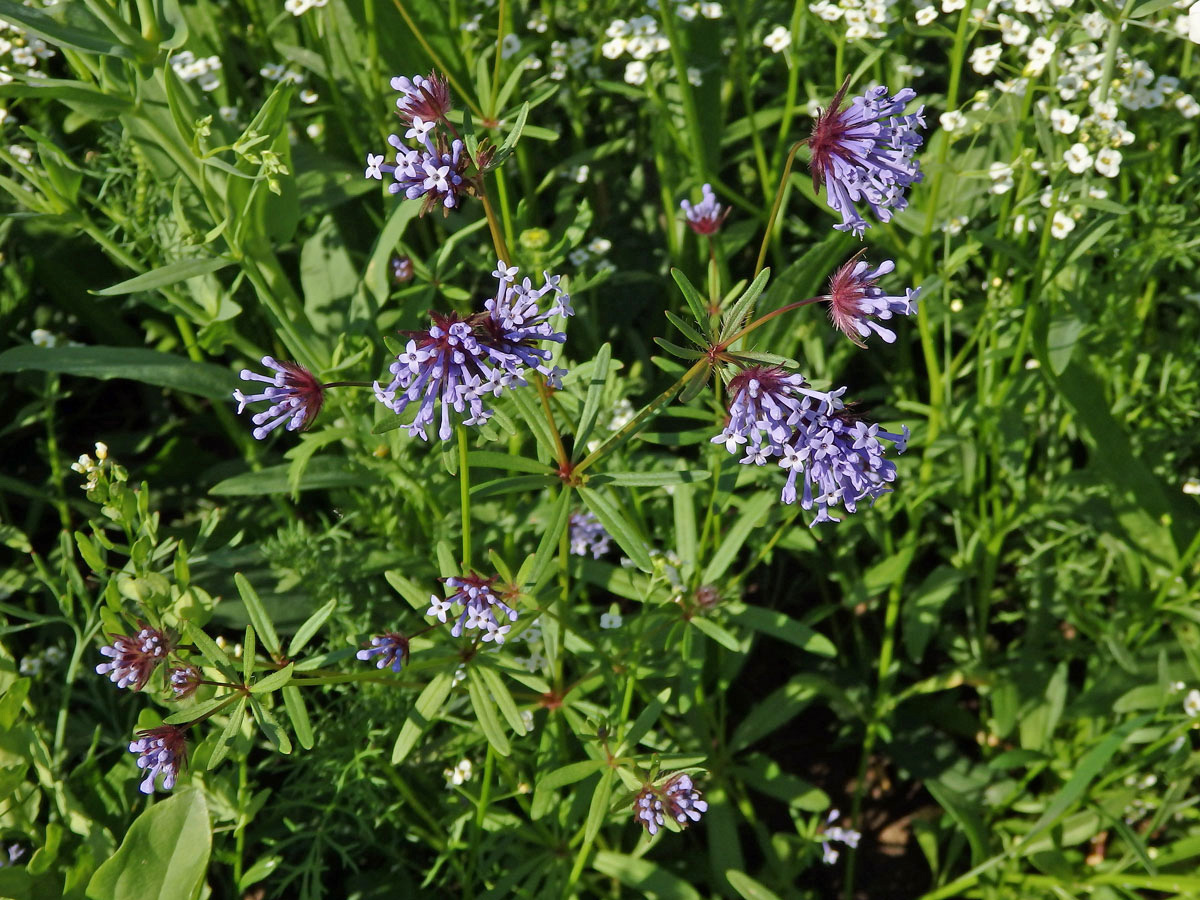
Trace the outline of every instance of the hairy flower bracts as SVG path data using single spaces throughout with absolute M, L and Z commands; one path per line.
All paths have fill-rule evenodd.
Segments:
M 389 135 L 388 142 L 396 151 L 395 164 L 385 163 L 386 154 L 368 153 L 364 178 L 382 180 L 384 172 L 393 175 L 395 180 L 387 189 L 392 193 L 403 193 L 407 199 L 423 198 L 422 216 L 440 203 L 447 211 L 459 207 L 461 195 L 474 195 L 478 185 L 466 174 L 472 165 L 463 143 L 456 135 L 452 138 L 437 126 L 449 127 L 446 115 L 450 108 L 449 93 L 445 82 L 432 72 L 428 77 L 418 76 L 411 78 L 400 76 L 391 79 L 391 87 L 401 93 L 396 102 L 398 114 L 408 127 L 403 139 L 395 134 Z M 406 147 L 404 140 L 416 140 L 417 148 Z
M 886 295 L 875 283 L 879 277 L 895 270 L 894 262 L 885 260 L 873 270 L 868 262 L 856 257 L 839 268 L 830 279 L 828 295 L 830 321 L 859 347 L 865 347 L 864 341 L 873 331 L 886 342 L 893 343 L 896 339 L 896 334 L 876 321 L 890 319 L 894 314 L 911 315 L 916 313 L 920 288 L 906 288 L 904 296 Z
M 295 362 L 278 362 L 270 356 L 264 356 L 261 361 L 264 366 L 275 371 L 275 376 L 262 375 L 243 368 L 240 374 L 241 380 L 260 382 L 269 385 L 259 394 L 246 395 L 239 389 L 232 393 L 238 404 L 238 414 L 242 413 L 247 404 L 265 401 L 271 404 L 267 409 L 254 414 L 251 419 L 255 426 L 251 434 L 260 441 L 277 427 L 286 423 L 287 430 L 294 431 L 307 427 L 319 413 L 324 401 L 324 386 L 306 369 Z
M 396 673 L 400 672 L 409 655 L 409 639 L 404 635 L 397 632 L 391 632 L 372 637 L 367 648 L 358 651 L 356 657 L 360 660 L 369 660 L 375 656 L 379 657 L 375 664 L 378 669 L 389 667 Z
M 139 769 L 147 770 L 146 776 L 139 786 L 141 792 L 147 794 L 154 793 L 157 777 L 162 776 L 161 786 L 164 791 L 172 789 L 176 781 L 180 767 L 186 762 L 186 747 L 185 730 L 169 724 L 138 732 L 139 739 L 129 744 L 129 751 L 139 755 L 136 763 Z
M 171 647 L 171 642 L 165 634 L 146 625 L 133 637 L 122 635 L 110 635 L 113 639 L 112 645 L 100 647 L 100 653 L 113 661 L 97 665 L 96 673 L 108 676 L 120 688 L 130 687 L 134 690 L 141 690 L 148 682 L 155 668 L 166 659 Z
M 919 163 L 913 156 L 924 140 L 916 129 L 925 127 L 921 106 L 912 115 L 902 115 L 904 108 L 916 94 L 908 87 L 891 96 L 884 86 L 870 88 L 843 110 L 840 106 L 848 83 L 848 78 L 829 105 L 817 118 L 808 142 L 811 153 L 810 167 L 815 193 L 825 186 L 828 205 L 842 216 L 842 222 L 834 227 L 862 237 L 869 224 L 857 211 L 855 201 L 865 200 L 881 222 L 889 222 L 894 210 L 902 210 L 908 205 L 904 193 L 909 185 L 922 179 Z
M 838 522 L 829 511 L 839 505 L 852 514 L 861 500 L 873 500 L 887 491 L 896 474 L 895 464 L 884 457 L 882 439 L 892 441 L 899 453 L 905 449 L 909 433 L 906 426 L 899 435 L 881 430 L 878 425 L 866 425 L 841 399 L 846 387 L 828 393 L 809 390 L 802 377 L 775 367 L 753 366 L 742 371 L 730 381 L 730 419 L 725 429 L 712 439 L 734 453 L 745 443 L 745 455 L 741 462 L 765 465 L 768 459 L 779 456 L 778 465 L 789 471 L 780 499 L 788 505 L 797 502 L 797 477 L 805 476 L 798 500 L 804 510 L 818 509 L 812 525 L 825 521 Z
M 497 577 L 485 578 L 472 572 L 459 577 L 453 576 L 443 579 L 446 586 L 454 592 L 444 600 L 435 595 L 431 596 L 431 606 L 426 615 L 435 617 L 442 623 L 447 622 L 447 613 L 457 614 L 458 618 L 451 630 L 452 637 L 460 637 L 464 630 L 478 630 L 483 632 L 482 641 L 503 644 L 511 624 L 500 624 L 505 616 L 510 623 L 517 620 L 518 614 L 493 590 Z
M 559 277 L 546 273 L 544 286 L 535 290 L 527 277 L 521 284 L 514 281 L 518 270 L 501 262 L 494 273 L 500 281 L 496 296 L 485 303 L 486 310 L 465 320 L 455 314 L 443 315 L 431 312 L 432 324 L 426 331 L 410 332 L 408 345 L 388 370 L 395 376 L 385 387 L 375 382 L 375 393 L 380 402 L 400 415 L 411 404 L 417 404 L 417 414 L 409 428 L 410 434 L 428 440 L 427 429 L 438 417 L 434 407 L 440 405 L 439 438 L 447 441 L 453 432 L 452 411 L 467 425 L 483 424 L 493 414 L 484 404 L 484 395 L 500 396 L 505 389 L 526 384 L 523 375 L 530 369 L 540 372 L 555 386 L 564 370 L 550 367 L 551 351 L 538 345 L 539 341 L 564 342 L 565 334 L 555 331 L 550 319 L 557 315 L 573 315 L 568 296 L 560 287 Z M 537 303 L 550 291 L 555 299 L 543 314 Z
M 673 776 L 662 787 L 656 787 L 652 784 L 645 785 L 634 801 L 635 820 L 651 835 L 655 835 L 668 817 L 682 827 L 700 819 L 701 814 L 707 811 L 708 805 L 702 798 L 701 792 L 696 789 L 690 776 L 682 772 Z

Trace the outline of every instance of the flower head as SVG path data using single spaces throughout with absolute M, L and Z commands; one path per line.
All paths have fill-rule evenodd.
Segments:
M 695 233 L 703 235 L 712 235 L 720 229 L 729 212 L 729 208 L 724 208 L 716 199 L 714 192 L 709 184 L 703 184 L 702 189 L 702 201 L 694 206 L 686 199 L 681 201 L 680 205 L 686 216 L 688 225 Z
M 188 665 L 175 667 L 169 670 L 168 677 L 169 686 L 174 693 L 176 699 L 183 699 L 193 694 L 200 685 L 200 672 L 193 666 Z
M 829 205 L 842 216 L 842 222 L 834 227 L 861 237 L 869 226 L 853 204 L 864 199 L 882 222 L 890 221 L 892 210 L 903 210 L 907 204 L 904 193 L 909 185 L 922 179 L 919 164 L 913 157 L 923 140 L 916 128 L 925 126 L 921 106 L 913 115 L 901 115 L 908 102 L 917 95 L 908 87 L 891 96 L 883 86 L 868 89 L 861 97 L 855 97 L 848 108 L 841 109 L 842 100 L 849 82 L 847 78 L 830 105 L 817 118 L 808 141 L 811 153 L 810 167 L 816 193 L 824 183 Z
M 122 635 L 111 636 L 113 644 L 100 648 L 100 653 L 113 661 L 99 664 L 95 669 L 98 674 L 106 674 L 120 688 L 130 687 L 135 690 L 141 690 L 148 682 L 155 668 L 164 661 L 171 648 L 171 642 L 165 634 L 146 625 L 133 637 Z
M 389 370 L 394 377 L 386 387 L 375 382 L 375 393 L 380 402 L 398 414 L 415 402 L 418 410 L 408 432 L 428 441 L 426 427 L 435 423 L 435 406 L 440 405 L 439 438 L 447 441 L 452 433 L 452 410 L 467 425 L 483 424 L 492 414 L 484 404 L 485 395 L 499 396 L 507 388 L 526 384 L 523 376 L 530 368 L 543 374 L 554 385 L 563 372 L 547 365 L 552 353 L 538 344 L 543 341 L 562 343 L 566 335 L 554 330 L 551 320 L 555 315 L 573 315 L 568 296 L 559 285 L 559 277 L 546 273 L 544 286 L 535 290 L 528 278 L 516 284 L 517 269 L 501 262 L 494 273 L 500 281 L 496 296 L 485 303 L 486 310 L 464 319 L 456 314 L 442 315 L 431 312 L 432 324 L 427 330 L 409 333 L 410 341 Z M 549 308 L 543 313 L 537 303 L 550 291 L 555 296 Z
M 497 609 L 510 622 L 515 622 L 519 615 L 493 589 L 496 577 L 486 578 L 474 573 L 468 573 L 460 577 L 454 576 L 443 579 L 447 587 L 453 589 L 453 593 L 443 601 L 435 595 L 431 596 L 431 607 L 427 614 L 436 617 L 442 622 L 447 621 L 446 615 L 453 606 L 460 617 L 450 631 L 453 637 L 459 637 L 465 629 L 476 629 L 484 632 L 483 640 L 502 644 L 512 625 L 501 623 L 496 614 Z
M 161 789 L 170 790 L 174 786 L 181 766 L 186 763 L 186 746 L 185 731 L 177 726 L 165 725 L 159 727 L 138 732 L 139 739 L 129 744 L 129 751 L 138 754 L 137 767 L 148 771 L 139 788 L 143 794 L 154 793 L 157 776 L 162 775 Z
M 682 827 L 699 820 L 702 813 L 707 811 L 708 805 L 702 798 L 701 792 L 696 789 L 690 776 L 684 773 L 677 773 L 661 786 L 656 788 L 653 784 L 646 784 L 634 800 L 635 820 L 644 827 L 649 835 L 655 835 L 668 816 Z
M 416 75 L 411 78 L 400 76 L 393 77 L 390 82 L 391 87 L 402 95 L 395 101 L 398 113 L 405 124 L 412 124 L 417 118 L 430 123 L 443 120 L 450 109 L 449 89 L 445 80 L 434 71 L 427 76 Z
M 375 665 L 379 670 L 389 666 L 395 674 L 400 672 L 409 655 L 409 639 L 399 632 L 389 632 L 370 639 L 370 646 L 357 652 L 356 657 L 361 660 L 369 660 L 374 656 L 380 656 Z
M 912 316 L 916 311 L 916 303 L 920 288 L 907 288 L 904 297 L 887 295 L 875 285 L 879 277 L 893 271 L 896 265 L 888 259 L 873 270 L 865 260 L 855 257 L 836 271 L 829 281 L 829 316 L 834 326 L 860 347 L 865 347 L 863 341 L 873 331 L 889 344 L 896 340 L 896 334 L 875 321 L 889 319 L 896 313 Z
M 395 283 L 405 283 L 412 280 L 414 272 L 413 261 L 409 256 L 394 255 L 391 260 L 392 278 Z
M 801 374 L 787 372 L 780 367 L 755 365 L 745 368 L 731 379 L 728 388 L 730 419 L 724 430 L 712 439 L 712 443 L 724 443 L 731 454 L 737 452 L 739 445 L 746 444 L 746 456 L 741 462 L 764 465 L 769 457 L 782 455 L 795 425 L 814 408 L 832 407 L 834 396 L 827 393 L 811 390 Z
M 840 816 L 838 809 L 832 809 L 826 819 L 826 826 L 820 835 L 822 839 L 822 861 L 826 864 L 831 865 L 836 862 L 840 855 L 838 850 L 832 845 L 841 842 L 852 849 L 857 849 L 862 834 L 856 830 L 843 828 L 839 826 L 828 827 Z
M 275 371 L 275 376 L 261 375 L 244 368 L 240 374 L 241 380 L 261 382 L 268 385 L 260 394 L 246 395 L 239 389 L 234 391 L 233 396 L 238 403 L 238 414 L 242 412 L 247 404 L 263 401 L 271 403 L 268 408 L 253 415 L 251 419 L 256 426 L 251 433 L 259 441 L 284 422 L 288 430 L 293 431 L 305 428 L 318 416 L 324 400 L 324 387 L 311 372 L 294 362 L 278 362 L 270 356 L 264 356 L 261 361 L 264 366 Z
M 569 533 L 570 553 L 581 556 L 591 555 L 595 560 L 607 552 L 610 546 L 610 536 L 592 512 L 586 510 L 570 514 L 569 522 Z

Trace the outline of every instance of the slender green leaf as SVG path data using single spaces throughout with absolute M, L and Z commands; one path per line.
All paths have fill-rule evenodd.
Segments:
M 103 289 L 89 292 L 97 296 L 115 296 L 153 290 L 194 277 L 211 273 L 233 265 L 235 261 L 222 257 L 202 257 L 188 260 L 181 260 L 139 275 Z
M 24 371 L 39 371 L 101 379 L 122 378 L 192 394 L 223 402 L 232 402 L 232 392 L 237 383 L 234 374 L 220 366 L 192 361 L 168 353 L 133 347 L 96 346 L 52 347 L 19 346 L 0 353 L 0 373 Z
M 478 667 L 469 667 L 467 685 L 472 705 L 481 730 L 491 746 L 499 755 L 507 757 L 511 754 L 511 747 L 507 735 L 502 728 L 496 708 L 481 677 Z
M 234 574 L 234 582 L 245 606 L 250 620 L 263 643 L 272 658 L 279 659 L 281 655 L 280 643 L 272 622 L 256 591 L 247 579 L 240 572 Z
M 290 642 L 287 651 L 289 657 L 295 656 L 319 630 L 324 623 L 336 608 L 338 602 L 335 597 L 319 608 L 297 629 Z
M 422 691 L 414 705 L 413 711 L 402 727 L 393 749 L 391 761 L 394 766 L 404 761 L 420 737 L 442 709 L 453 685 L 453 675 L 445 671 L 435 676 Z
M 643 571 L 648 572 L 652 571 L 653 567 L 645 542 L 637 531 L 628 522 L 617 505 L 598 492 L 585 487 L 576 489 L 587 506 L 634 564 Z
M 579 461 L 586 452 L 586 446 L 596 422 L 607 381 L 607 377 L 611 356 L 611 345 L 606 342 L 601 346 L 594 359 L 583 407 L 575 433 L 574 460 Z

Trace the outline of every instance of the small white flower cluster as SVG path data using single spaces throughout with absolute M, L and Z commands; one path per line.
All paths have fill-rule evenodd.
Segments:
M 0 20 L 0 85 L 7 84 L 13 81 L 15 75 L 33 78 L 45 77 L 45 73 L 37 69 L 38 62 L 55 56 L 56 52 L 40 39 L 35 37 L 16 25 Z M 7 117 L 7 111 L 0 107 L 0 122 Z
M 96 460 L 87 454 L 82 454 L 75 463 L 70 466 L 72 470 L 85 476 L 86 481 L 82 488 L 86 491 L 90 491 L 96 488 L 104 465 L 108 458 L 108 446 L 101 442 L 96 442 L 95 447 Z
M 589 65 L 591 57 L 591 42 L 581 37 L 573 37 L 567 42 L 556 40 L 551 42 L 550 51 L 550 69 L 548 76 L 551 80 L 562 81 L 572 71 L 589 71 L 589 77 L 599 78 L 603 74 L 598 68 Z M 542 62 L 535 56 L 530 56 L 526 64 L 532 68 L 539 68 Z
M 791 32 L 786 26 L 778 25 L 763 39 L 763 44 L 774 53 L 780 53 L 788 49 L 792 43 L 792 37 Z
M 59 646 L 49 646 L 39 655 L 33 655 L 22 658 L 19 665 L 19 674 L 28 677 L 38 677 L 48 668 L 54 668 L 65 659 L 66 653 Z
M 844 26 L 846 39 L 851 40 L 869 39 L 874 40 L 882 39 L 885 35 L 886 26 L 897 20 L 896 0 L 818 0 L 809 4 L 809 10 L 821 19 L 829 23 L 841 22 Z M 944 0 L 943 6 L 964 2 L 966 0 Z
M 294 68 L 288 67 L 281 63 L 268 63 L 261 68 L 259 74 L 268 81 L 290 83 L 300 86 L 305 80 L 305 76 Z
M 630 20 L 616 19 L 605 29 L 605 36 L 609 38 L 601 47 L 601 54 L 608 59 L 618 59 L 627 54 L 633 59 L 627 63 L 624 74 L 625 83 L 638 86 L 645 82 L 649 73 L 646 61 L 655 55 L 670 50 L 669 38 L 659 32 L 657 20 L 653 16 L 643 15 Z
M 450 788 L 455 786 L 459 786 L 471 779 L 473 772 L 473 766 L 470 760 L 464 758 L 455 766 L 444 770 L 443 775 L 446 780 L 446 787 Z
M 577 248 L 570 253 L 568 258 L 573 266 L 581 267 L 593 260 L 597 260 L 595 267 L 597 272 L 606 272 L 616 268 L 606 257 L 612 246 L 611 241 L 602 237 L 595 237 L 586 246 Z
M 171 66 L 176 75 L 184 82 L 196 81 L 197 86 L 203 91 L 210 92 L 218 88 L 222 84 L 216 73 L 222 69 L 221 59 L 215 55 L 207 57 L 197 57 L 190 51 L 182 51 L 171 58 Z
M 285 0 L 284 6 L 285 10 L 294 16 L 299 17 L 313 8 L 326 6 L 329 0 Z

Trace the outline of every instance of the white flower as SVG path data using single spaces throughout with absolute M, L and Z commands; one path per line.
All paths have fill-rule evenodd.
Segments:
M 790 30 L 784 26 L 778 24 L 764 39 L 763 44 L 774 53 L 780 53 L 787 49 L 792 44 L 792 38 Z
M 1190 119 L 1200 115 L 1200 105 L 1191 94 L 1182 94 L 1175 102 L 1175 107 L 1185 119 Z
M 612 245 L 610 240 L 602 237 L 597 237 L 592 239 L 587 246 L 588 250 L 597 255 L 603 255 L 609 252 Z
M 1069 170 L 1075 174 L 1081 174 L 1089 169 L 1093 162 L 1093 159 L 1086 146 L 1081 143 L 1074 143 L 1064 154 L 1064 159 Z
M 963 9 L 966 4 L 966 0 L 942 0 L 941 7 L 943 13 L 948 14 Z
M 1019 213 L 1013 217 L 1013 230 L 1015 234 L 1031 233 L 1037 230 L 1037 222 L 1021 213 Z
M 1016 46 L 1024 45 L 1028 40 L 1030 33 L 1030 28 L 1022 22 L 1002 13 L 998 17 L 998 21 L 1001 31 L 1001 40 L 1005 43 Z
M 9 145 L 8 152 L 21 163 L 27 165 L 31 163 L 33 158 L 32 151 L 25 147 L 17 145 Z
M 621 627 L 623 622 L 622 616 L 617 613 L 603 613 L 600 618 L 600 628 L 605 629 L 616 629 Z
M 993 194 L 1000 195 L 1006 193 L 1012 189 L 1014 182 L 1012 165 L 1001 162 L 993 162 L 989 167 L 988 174 L 992 181 L 989 191 Z
M 1189 9 L 1188 14 L 1188 29 L 1187 36 L 1190 41 L 1200 44 L 1200 3 L 1193 3 Z
M 284 7 L 286 11 L 291 13 L 295 16 L 300 16 L 310 8 L 308 0 L 285 0 Z
M 1053 128 L 1059 133 L 1068 135 L 1074 133 L 1079 123 L 1079 116 L 1072 113 L 1065 109 L 1057 108 L 1050 111 L 1049 117 Z
M 718 19 L 722 17 L 723 13 L 723 9 L 720 3 L 714 2 L 703 2 L 699 4 L 699 11 L 702 16 L 709 19 Z
M 472 777 L 473 766 L 469 759 L 463 759 L 452 769 L 447 769 L 443 772 L 448 787 L 461 785 Z
M 960 234 L 969 223 L 969 218 L 966 216 L 954 216 L 942 226 L 942 231 L 952 236 Z
M 1061 210 L 1057 210 L 1053 216 L 1050 229 L 1053 237 L 1057 239 L 1064 239 L 1075 227 L 1075 221 L 1073 217 Z
M 58 343 L 58 338 L 52 333 L 45 329 L 38 328 L 32 331 L 30 337 L 31 342 L 34 346 L 46 348 L 54 348 Z
M 932 6 L 925 6 L 916 10 L 915 17 L 916 23 L 921 26 L 929 25 L 937 19 L 938 15 L 937 9 Z
M 501 43 L 501 55 L 502 59 L 509 59 L 521 50 L 522 42 L 518 35 L 511 32 L 505 35 Z
M 577 268 L 585 264 L 591 256 L 585 248 L 577 248 L 568 255 L 568 259 L 571 264 Z
M 605 31 L 605 36 L 610 38 L 623 37 L 629 36 L 632 32 L 631 26 L 624 19 L 616 19 L 608 25 Z
M 993 72 L 1002 52 L 1002 44 L 991 44 L 974 49 L 970 55 L 969 62 L 976 73 L 982 75 L 988 75 Z
M 236 107 L 228 106 L 220 106 L 218 112 L 219 115 L 222 120 L 229 123 L 234 123 L 237 118 L 238 112 Z
M 1185 482 L 1182 488 L 1183 493 L 1190 495 L 1200 495 L 1200 479 L 1192 477 Z
M 702 75 L 700 69 L 696 67 L 688 67 L 686 73 L 688 82 L 693 86 L 700 86 L 702 83 Z
M 647 78 L 648 71 L 645 63 L 641 61 L 635 60 L 627 64 L 624 74 L 624 81 L 631 85 L 638 86 L 643 85 Z
M 681 3 L 676 8 L 677 15 L 682 19 L 689 22 L 694 20 L 698 14 L 697 8 L 686 3 Z
M 626 38 L 618 36 L 613 38 L 606 42 L 601 46 L 601 52 L 604 57 L 611 59 L 615 59 L 620 57 L 625 52 L 628 42 Z
M 1104 187 L 1098 186 L 1089 186 L 1087 193 L 1089 198 L 1099 200 L 1107 199 L 1108 191 Z
M 1096 153 L 1095 164 L 1095 168 L 1097 172 L 1103 176 L 1111 178 L 1119 174 L 1122 155 L 1119 151 L 1113 148 L 1102 148 Z
M 1039 35 L 1033 42 L 1028 51 L 1028 62 L 1025 68 L 1025 74 L 1033 76 L 1040 75 L 1053 57 L 1057 43 Z
M 548 19 L 546 13 L 540 10 L 531 14 L 529 19 L 526 24 L 527 28 L 538 33 L 545 33 L 548 28 Z
M 306 88 L 299 92 L 298 97 L 302 103 L 309 105 L 313 104 L 319 99 L 319 95 L 313 90 Z
M 1191 689 L 1185 697 L 1183 704 L 1185 714 L 1191 717 L 1195 717 L 1200 714 L 1200 690 Z
M 260 70 L 260 75 L 264 78 L 271 81 L 277 81 L 281 79 L 284 73 L 284 65 L 276 63 L 270 63 L 263 66 Z
M 961 112 L 956 110 L 954 111 L 949 111 L 940 115 L 939 122 L 943 130 L 951 133 L 963 130 L 966 126 L 967 122 L 965 115 Z
M 319 122 L 312 122 L 305 127 L 306 134 L 310 139 L 315 140 L 320 137 L 323 131 L 323 125 Z
M 537 650 L 531 652 L 530 657 L 521 661 L 525 668 L 531 673 L 539 671 L 543 668 L 547 661 L 546 657 Z

